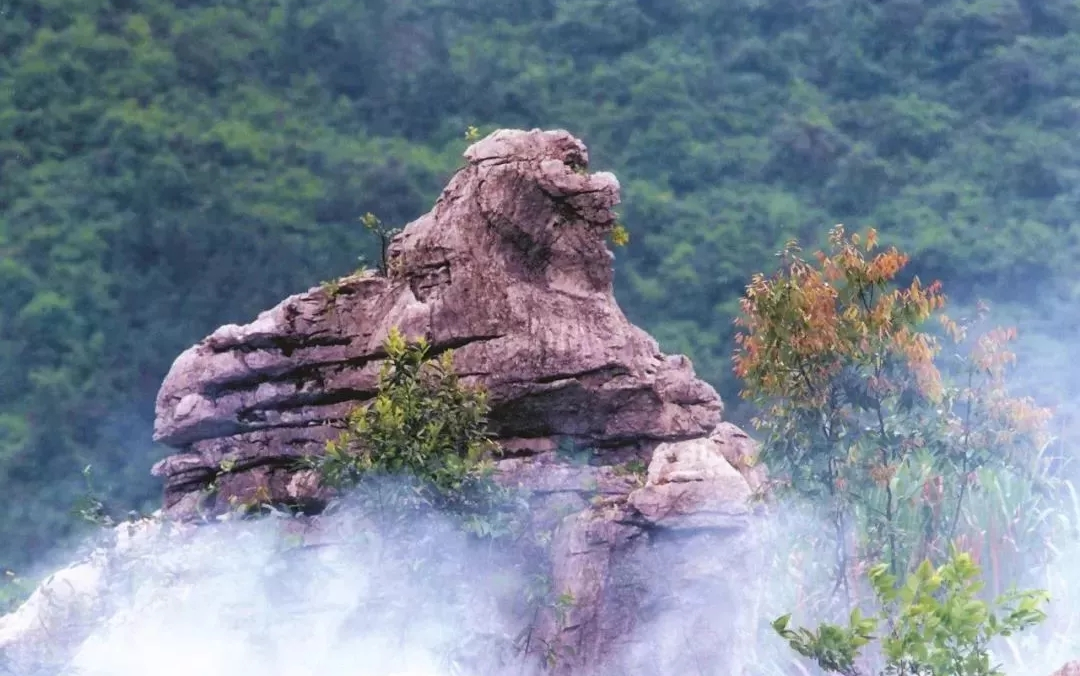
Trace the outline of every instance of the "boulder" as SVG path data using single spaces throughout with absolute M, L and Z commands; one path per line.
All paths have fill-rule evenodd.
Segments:
M 704 658 L 726 673 L 738 674 L 749 664 L 757 599 L 754 574 L 762 564 L 749 527 L 753 515 L 750 484 L 725 458 L 721 444 L 709 437 L 657 444 L 645 475 L 635 486 L 605 491 L 598 482 L 592 507 L 565 517 L 557 529 L 551 553 L 553 585 L 566 607 L 550 611 L 536 629 L 555 657 L 557 674 L 655 673 L 691 669 Z M 688 635 L 710 636 L 708 643 L 687 642 Z
M 709 437 L 661 444 L 654 451 L 645 486 L 630 493 L 629 502 L 648 523 L 670 529 L 694 529 L 705 528 L 740 530 L 746 527 L 750 510 L 751 491 L 746 479 L 734 469 L 723 455 L 720 444 Z

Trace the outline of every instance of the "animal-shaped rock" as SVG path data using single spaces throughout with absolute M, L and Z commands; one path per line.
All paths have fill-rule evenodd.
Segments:
M 612 255 L 604 242 L 617 220 L 612 208 L 619 202 L 619 183 L 611 173 L 587 173 L 588 155 L 583 144 L 565 131 L 501 131 L 476 143 L 465 152 L 466 161 L 429 212 L 403 229 L 389 245 L 387 274 L 368 272 L 288 298 L 249 324 L 224 326 L 177 358 L 158 395 L 155 439 L 183 450 L 157 465 L 154 471 L 165 479 L 165 508 L 173 516 L 191 515 L 203 490 L 214 483 L 218 502 L 258 495 L 275 502 L 318 500 L 317 486 L 293 469 L 298 456 L 320 452 L 349 412 L 374 394 L 383 341 L 394 326 L 410 337 L 425 336 L 435 353 L 453 348 L 455 371 L 489 391 L 492 430 L 505 447 L 519 453 L 550 447 L 554 438 L 571 438 L 579 445 L 604 450 L 616 461 L 629 452 L 648 462 L 654 442 L 706 436 L 720 422 L 721 402 L 712 387 L 695 377 L 688 359 L 663 355 L 654 340 L 627 320 L 612 295 Z

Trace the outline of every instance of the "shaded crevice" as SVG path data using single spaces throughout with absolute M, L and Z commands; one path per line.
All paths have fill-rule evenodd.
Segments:
M 301 338 L 292 338 L 284 336 L 257 337 L 245 338 L 243 342 L 224 345 L 218 345 L 210 344 L 211 351 L 215 354 L 230 352 L 246 354 L 264 350 L 276 350 L 288 357 L 298 350 L 322 347 L 333 347 L 346 346 L 352 344 L 352 339 L 347 337 L 328 335 L 307 334 Z
M 213 471 L 214 477 L 240 474 L 263 468 L 276 469 L 288 471 L 295 471 L 298 458 L 264 457 L 255 457 L 248 460 L 238 459 L 234 467 L 227 472 L 221 471 Z
M 563 374 L 555 374 L 532 379 L 528 381 L 517 381 L 508 384 L 524 384 L 528 383 L 541 384 L 549 384 L 567 380 L 579 380 L 597 376 L 614 378 L 616 377 L 630 375 L 630 370 L 621 364 L 609 364 L 598 367 L 582 371 Z
M 456 350 L 467 346 L 474 343 L 485 342 L 500 339 L 506 337 L 506 333 L 495 333 L 448 339 L 432 345 L 429 351 L 429 355 L 434 356 L 438 356 L 449 350 Z
M 263 384 L 289 384 L 312 383 L 320 385 L 325 382 L 327 376 L 349 369 L 361 369 L 369 363 L 386 359 L 386 353 L 380 350 L 358 357 L 345 359 L 310 362 L 275 370 L 254 373 L 207 385 L 203 389 L 203 394 L 210 397 L 219 398 L 229 395 L 252 390 Z
M 338 390 L 303 393 L 298 393 L 279 401 L 238 409 L 238 418 L 242 421 L 244 416 L 261 412 L 284 412 L 300 407 L 331 406 L 344 403 L 353 402 L 361 403 L 374 398 L 377 394 L 377 390 L 343 388 Z
M 326 426 L 333 421 L 331 419 L 321 418 L 304 421 L 282 422 L 271 422 L 255 417 L 258 411 L 253 411 L 250 417 L 246 420 L 238 418 L 237 423 L 240 430 L 235 434 L 244 434 L 269 430 L 292 429 L 303 429 Z M 219 437 L 208 437 L 198 441 L 211 441 Z

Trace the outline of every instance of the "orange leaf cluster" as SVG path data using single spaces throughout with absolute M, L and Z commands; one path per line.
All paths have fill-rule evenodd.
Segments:
M 1016 338 L 1016 330 L 1012 328 L 1006 328 L 998 327 L 979 337 L 972 351 L 971 358 L 974 365 L 981 370 L 986 372 L 995 379 L 1001 378 L 1007 368 L 1015 364 L 1016 355 L 1005 347 Z
M 736 335 L 735 374 L 747 382 L 749 395 L 803 399 L 808 406 L 820 405 L 830 382 L 847 365 L 874 357 L 903 359 L 923 395 L 933 399 L 941 395 L 941 380 L 933 362 L 938 350 L 935 339 L 915 327 L 943 307 L 945 299 L 937 282 L 924 288 L 917 278 L 905 288 L 890 287 L 909 259 L 894 248 L 874 254 L 878 235 L 871 229 L 863 238 L 856 234 L 847 237 L 841 225 L 830 232 L 831 253 L 817 252 L 816 266 L 798 257 L 796 248 L 790 244 L 783 253 L 784 267 L 774 276 L 754 275 L 741 304 L 742 316 L 736 321 L 742 330 Z M 878 386 L 888 384 L 879 378 Z

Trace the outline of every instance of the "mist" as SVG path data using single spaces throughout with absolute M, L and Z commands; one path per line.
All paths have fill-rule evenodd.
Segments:
M 256 519 L 229 518 L 196 526 L 149 520 L 119 525 L 115 542 L 99 541 L 98 546 L 122 553 L 107 569 L 106 592 L 79 647 L 47 670 L 12 671 L 20 676 L 42 673 L 82 676 L 204 675 L 263 674 L 274 676 L 531 676 L 557 665 L 558 658 L 534 643 L 526 656 L 529 625 L 544 608 L 536 582 L 546 572 L 531 565 L 524 550 L 474 539 L 441 515 L 385 515 L 377 522 L 361 509 L 348 505 L 316 517 L 299 518 L 278 512 Z M 829 528 L 810 505 L 786 499 L 759 512 L 746 533 L 737 539 L 700 534 L 655 534 L 634 578 L 647 581 L 640 612 L 616 659 L 600 673 L 634 676 L 728 675 L 735 663 L 756 675 L 814 673 L 767 627 L 772 618 L 791 611 L 806 626 L 845 619 L 846 610 L 833 603 L 834 613 L 820 614 L 828 605 L 833 569 L 821 536 Z M 1032 568 L 1029 577 L 1016 583 L 1045 585 L 1053 595 L 1049 621 L 1037 630 L 996 645 L 994 658 L 1008 666 L 1007 674 L 1048 674 L 1074 656 L 1080 571 L 1072 563 L 1080 548 L 1074 543 L 1058 543 L 1051 564 Z
M 562 657 L 529 631 L 560 590 L 545 589 L 546 563 L 538 568 L 525 547 L 495 545 L 462 533 L 452 520 L 438 515 L 385 514 L 377 521 L 362 509 L 349 505 L 316 517 L 295 517 L 278 512 L 256 519 L 229 518 L 196 526 L 145 519 L 102 532 L 82 561 L 111 556 L 97 609 L 83 618 L 85 636 L 71 653 L 44 646 L 38 662 L 11 671 L 22 676 L 47 672 L 65 676 L 230 675 L 239 673 L 290 676 L 532 676 L 557 667 Z M 795 541 L 792 520 L 782 530 L 775 519 L 761 514 L 755 526 L 736 539 L 723 533 L 654 534 L 646 556 L 635 558 L 630 576 L 643 583 L 639 616 L 600 673 L 637 675 L 730 674 L 735 663 L 752 668 L 783 654 L 782 643 L 761 629 L 792 598 L 791 585 L 777 583 L 786 561 L 774 556 L 778 540 Z M 54 636 L 57 647 L 72 637 Z
M 226 521 L 193 528 L 165 526 L 136 527 L 136 540 L 110 578 L 103 611 L 62 674 L 93 676 L 200 673 L 209 676 L 239 674 L 437 676 L 465 673 L 500 673 L 503 647 L 516 639 L 505 632 L 514 625 L 506 620 L 516 599 L 513 592 L 526 584 L 507 557 L 469 540 L 438 516 L 412 520 L 400 531 L 379 533 L 355 510 L 343 510 L 305 523 L 288 516 Z

